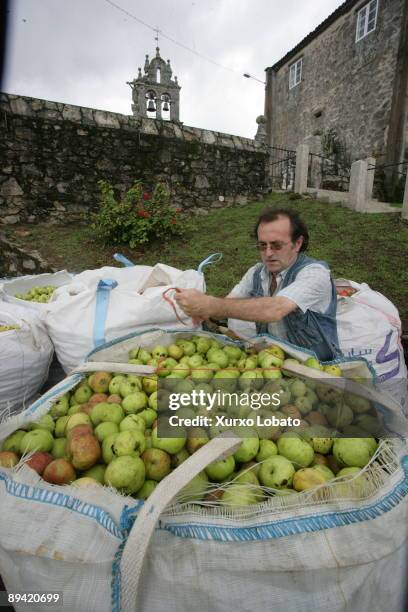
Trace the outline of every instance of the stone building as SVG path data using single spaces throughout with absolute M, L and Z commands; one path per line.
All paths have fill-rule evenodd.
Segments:
M 133 115 L 139 118 L 145 117 L 159 120 L 164 119 L 172 121 L 179 121 L 179 92 L 181 88 L 177 80 L 177 75 L 172 80 L 172 70 L 170 64 L 170 60 L 165 61 L 161 58 L 159 47 L 156 47 L 156 56 L 149 62 L 149 55 L 146 55 L 144 67 L 144 76 L 140 67 L 138 69 L 138 76 L 132 81 L 127 83 L 132 87 L 132 97 L 133 101 L 132 108 Z
M 267 142 L 269 146 L 293 149 L 300 143 L 307 142 L 311 151 L 325 155 L 337 154 L 345 164 L 361 158 L 374 157 L 378 165 L 399 164 L 408 158 L 408 0 L 346 0 L 332 14 L 274 65 L 266 69 L 266 84 L 265 107 Z M 404 166 L 385 168 L 384 186 L 390 198 Z

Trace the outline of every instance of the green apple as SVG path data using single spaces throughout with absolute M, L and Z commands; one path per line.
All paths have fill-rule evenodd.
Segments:
M 119 432 L 113 443 L 113 452 L 115 456 L 139 456 L 146 450 L 146 443 L 144 433 L 137 430 L 127 430 Z
M 157 373 L 160 378 L 164 378 L 170 374 L 175 366 L 179 365 L 177 361 L 170 357 L 168 357 L 159 362 Z
M 201 354 L 206 354 L 211 347 L 211 341 L 209 338 L 205 337 L 199 337 L 195 342 L 197 352 Z
M 258 360 L 258 364 L 261 368 L 265 369 L 272 368 L 280 368 L 283 364 L 283 360 L 268 352 L 264 350 L 259 353 L 257 358 Z
M 103 402 L 95 405 L 92 409 L 90 417 L 93 425 L 95 426 L 99 425 L 99 423 L 107 421 L 115 423 L 118 425 L 122 421 L 125 416 L 124 410 L 120 404 L 111 403 Z
M 313 357 L 309 357 L 304 363 L 305 366 L 310 368 L 318 370 L 323 371 L 323 367 L 319 360 Z
M 73 415 L 77 413 L 81 410 L 81 405 L 79 404 L 73 404 L 69 409 L 67 413 L 68 417 L 69 416 Z
M 134 348 L 128 351 L 128 357 L 130 360 L 137 359 L 140 348 L 141 347 L 134 347 Z
M 321 464 L 317 464 L 313 466 L 313 469 L 315 469 L 325 475 L 328 481 L 335 478 L 335 474 L 333 472 L 327 465 Z
M 69 409 L 69 403 L 70 399 L 68 394 L 65 394 L 56 401 L 53 405 L 50 410 L 50 415 L 57 418 L 66 415 Z
M 52 456 L 56 459 L 59 458 L 69 459 L 69 456 L 66 449 L 67 439 L 65 438 L 58 438 L 54 439 L 53 444 L 51 451 Z
M 342 376 L 342 372 L 341 368 L 337 365 L 333 364 L 329 365 L 327 365 L 323 366 L 323 371 L 331 376 L 340 377 Z
M 148 361 L 152 359 L 152 357 L 151 353 L 146 350 L 142 348 L 139 351 L 138 355 L 138 359 L 139 359 L 145 364 L 147 364 Z
M 144 420 L 145 423 L 145 427 L 151 427 L 154 422 L 157 418 L 157 412 L 154 410 L 150 408 L 143 410 L 139 413 L 136 415 L 128 415 L 131 416 L 135 416 L 139 417 Z M 124 420 L 126 420 L 126 416 Z
M 184 339 L 177 339 L 175 343 L 175 344 L 183 349 L 184 355 L 185 356 L 190 356 L 192 355 L 196 352 L 196 348 L 195 343 Z
M 104 476 L 106 468 L 106 466 L 105 465 L 97 464 L 92 467 L 83 473 L 83 476 L 93 478 L 98 482 L 103 485 L 104 483 Z
M 78 412 L 78 413 L 71 415 L 68 419 L 66 423 L 65 430 L 65 436 L 75 427 L 79 425 L 91 425 L 91 419 L 87 414 L 82 412 Z
M 157 390 L 158 383 L 157 380 L 157 376 L 153 375 L 150 375 L 142 378 L 142 386 L 143 390 L 147 395 L 151 395 L 153 392 Z
M 298 492 L 307 490 L 323 484 L 330 478 L 320 470 L 315 470 L 316 466 L 312 467 L 308 467 L 300 469 L 294 474 L 293 479 L 293 488 Z
M 301 380 L 297 378 L 294 378 L 293 381 L 290 386 L 290 390 L 291 394 L 294 399 L 299 398 L 305 396 L 305 395 L 307 391 L 307 387 L 305 383 Z
M 256 457 L 256 462 L 262 462 L 268 458 L 272 456 L 277 455 L 278 453 L 277 445 L 272 440 L 266 439 L 261 439 L 259 445 L 259 451 Z
M 53 434 L 55 427 L 55 423 L 53 417 L 49 414 L 45 414 L 37 421 L 29 424 L 29 428 L 30 430 L 37 429 L 44 429 L 49 431 Z
M 236 389 L 237 381 L 236 372 L 231 370 L 221 369 L 216 371 L 212 380 L 213 389 L 225 392 L 232 392 Z
M 353 422 L 354 417 L 354 413 L 350 407 L 343 403 L 339 403 L 331 407 L 326 411 L 325 415 L 328 421 L 331 426 L 340 429 L 349 425 Z
M 244 427 L 233 427 L 234 434 L 243 439 L 243 441 L 237 450 L 234 454 L 234 459 L 238 462 L 242 463 L 250 461 L 255 458 L 259 451 L 259 447 L 260 443 L 259 437 L 256 431 L 252 428 L 243 426 Z
M 262 387 L 264 383 L 264 379 L 262 373 L 258 370 L 244 370 L 240 375 L 238 381 L 238 387 L 242 390 L 248 391 L 254 389 L 258 389 L 258 390 Z
M 138 499 L 145 500 L 149 497 L 156 487 L 158 483 L 154 480 L 149 480 L 147 479 L 142 486 L 133 496 Z
M 275 489 L 281 489 L 289 487 L 292 485 L 292 481 L 295 470 L 291 461 L 280 455 L 276 455 L 268 458 L 262 463 L 258 473 L 260 482 L 264 486 Z
M 376 416 L 368 414 L 359 414 L 355 420 L 355 424 L 367 432 L 379 436 L 381 433 L 381 426 Z
M 368 442 L 366 438 L 338 438 L 334 440 L 333 447 L 333 454 L 339 465 L 343 466 L 358 467 L 363 468 L 368 464 L 374 452 L 372 445 Z
M 311 445 L 297 434 L 291 432 L 283 434 L 277 441 L 277 443 L 279 454 L 285 457 L 293 463 L 297 467 L 307 467 L 312 463 L 314 456 L 314 451 Z
M 191 369 L 187 361 L 183 363 L 179 363 L 172 368 L 172 373 L 174 377 L 185 378 L 190 374 Z M 191 358 L 186 358 L 189 359 Z
M 127 379 L 119 385 L 119 394 L 122 398 L 126 398 L 128 396 L 141 391 L 142 382 L 140 378 L 136 378 L 131 379 Z
M 190 455 L 187 450 L 184 448 L 183 449 L 179 451 L 179 452 L 172 455 L 171 456 L 171 466 L 174 470 L 175 469 L 182 463 L 190 457 Z
M 226 368 L 229 364 L 229 358 L 227 354 L 221 349 L 211 348 L 207 353 L 207 358 L 208 362 L 215 363 L 221 368 Z
M 125 396 L 121 404 L 123 409 L 126 414 L 135 414 L 147 407 L 148 401 L 148 397 L 144 391 L 135 391 L 135 392 Z
M 80 384 L 77 388 L 74 393 L 74 396 L 76 403 L 81 404 L 86 403 L 91 397 L 93 393 L 92 389 L 86 384 Z
M 136 414 L 129 414 L 120 422 L 119 427 L 120 431 L 132 430 L 136 430 L 144 433 L 146 426 L 146 421 L 141 417 L 141 413 Z M 156 413 L 154 410 L 155 418 L 158 418 Z
M 20 452 L 22 438 L 24 437 L 27 432 L 23 430 L 18 430 L 11 434 L 5 439 L 1 448 L 2 451 L 6 451 L 13 452 L 19 454 Z
M 186 434 L 183 428 L 179 427 L 177 428 L 177 432 L 180 437 L 168 438 L 158 436 L 157 429 L 157 425 L 152 428 L 152 448 L 158 448 L 170 454 L 175 454 L 179 452 L 186 444 L 187 438 Z
M 232 454 L 230 456 L 224 459 L 219 460 L 208 465 L 205 470 L 207 475 L 211 480 L 216 482 L 220 482 L 229 476 L 234 472 L 235 468 L 235 460 Z
M 62 416 L 57 419 L 55 423 L 54 436 L 57 438 L 65 437 L 65 431 L 66 425 L 70 417 L 70 415 L 65 415 L 67 416 Z
M 35 429 L 28 432 L 22 437 L 20 444 L 20 452 L 21 454 L 38 451 L 39 452 L 50 452 L 52 449 L 54 441 L 52 434 L 48 430 L 44 429 Z
M 120 433 L 113 433 L 103 440 L 102 445 L 102 454 L 103 460 L 107 465 L 114 459 L 115 455 L 113 448 L 114 443 L 119 434 Z
M 197 501 L 201 501 L 203 499 L 208 487 L 209 482 L 208 477 L 204 471 L 203 471 L 198 474 L 184 487 L 180 491 L 177 496 L 177 501 L 180 503 L 185 503 Z
M 106 421 L 101 423 L 95 427 L 94 434 L 99 442 L 103 442 L 105 438 L 114 433 L 118 433 L 119 431 L 118 425 L 115 423 Z
M 120 393 L 120 387 L 122 383 L 126 382 L 126 380 L 127 380 L 125 375 L 117 375 L 112 378 L 112 379 L 109 384 L 109 393 L 119 395 Z
M 231 345 L 225 345 L 222 350 L 227 354 L 229 361 L 229 362 L 236 361 L 240 360 L 243 356 L 243 353 L 239 347 Z
M 168 346 L 167 349 L 169 357 L 170 357 L 178 361 L 179 360 L 184 356 L 184 352 L 182 348 L 174 343 Z
M 364 398 L 348 392 L 346 392 L 344 396 L 344 400 L 348 406 L 350 406 L 354 413 L 361 414 L 359 413 L 364 413 L 368 412 L 371 408 L 371 404 L 368 400 Z
M 113 459 L 107 467 L 104 476 L 105 484 L 112 486 L 126 494 L 133 494 L 142 487 L 145 479 L 145 467 L 141 457 L 125 456 L 121 456 Z

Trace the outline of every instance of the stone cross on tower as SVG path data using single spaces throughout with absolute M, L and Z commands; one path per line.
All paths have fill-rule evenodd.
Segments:
M 176 75 L 172 81 L 172 70 L 170 64 L 170 60 L 164 61 L 160 56 L 160 51 L 158 45 L 156 48 L 156 55 L 150 62 L 147 54 L 144 66 L 144 76 L 139 66 L 137 78 L 128 83 L 132 89 L 132 111 L 134 116 L 168 120 L 175 122 L 179 122 L 179 92 L 181 88 L 178 83 Z M 158 44 L 158 29 L 157 31 L 156 40 Z

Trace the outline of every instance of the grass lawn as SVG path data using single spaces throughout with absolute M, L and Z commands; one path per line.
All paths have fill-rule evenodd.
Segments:
M 111 255 L 116 252 L 121 252 L 137 264 L 151 265 L 161 262 L 183 269 L 194 268 L 211 253 L 222 252 L 223 258 L 220 263 L 206 268 L 207 292 L 217 295 L 224 295 L 236 284 L 247 269 L 259 260 L 251 233 L 257 215 L 267 205 L 280 204 L 289 205 L 301 213 L 309 228 L 310 236 L 309 255 L 328 262 L 336 278 L 341 277 L 367 283 L 374 289 L 386 295 L 399 309 L 406 331 L 408 327 L 408 278 L 406 260 L 408 249 L 408 225 L 401 222 L 399 214 L 360 214 L 338 205 L 322 203 L 309 199 L 289 201 L 289 194 L 274 193 L 267 196 L 261 202 L 211 211 L 208 215 L 194 217 L 194 229 L 187 239 L 175 241 L 171 244 L 156 244 L 137 250 L 117 246 L 107 247 L 95 242 L 90 226 L 84 225 L 53 226 L 43 225 L 7 228 L 7 235 L 21 245 L 38 250 L 48 262 L 58 268 L 76 272 L 105 265 L 116 265 Z

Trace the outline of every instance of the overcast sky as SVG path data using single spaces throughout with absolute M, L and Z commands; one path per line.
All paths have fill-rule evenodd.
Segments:
M 264 70 L 275 63 L 341 4 L 341 0 L 136 0 L 113 0 L 116 4 L 147 24 L 158 28 L 166 35 L 222 66 L 217 66 L 159 35 L 160 52 L 164 60 L 170 59 L 173 72 L 182 88 L 180 94 L 180 119 L 184 124 L 253 138 L 256 131 L 256 117 L 263 113 L 264 89 L 262 83 L 241 76 L 246 71 L 264 81 Z M 117 112 L 131 115 L 131 88 L 125 83 L 136 77 L 138 67 L 143 67 L 145 55 L 154 56 L 156 43 L 153 31 L 111 5 L 107 0 L 10 0 L 8 39 L 3 90 L 7 92 Z

